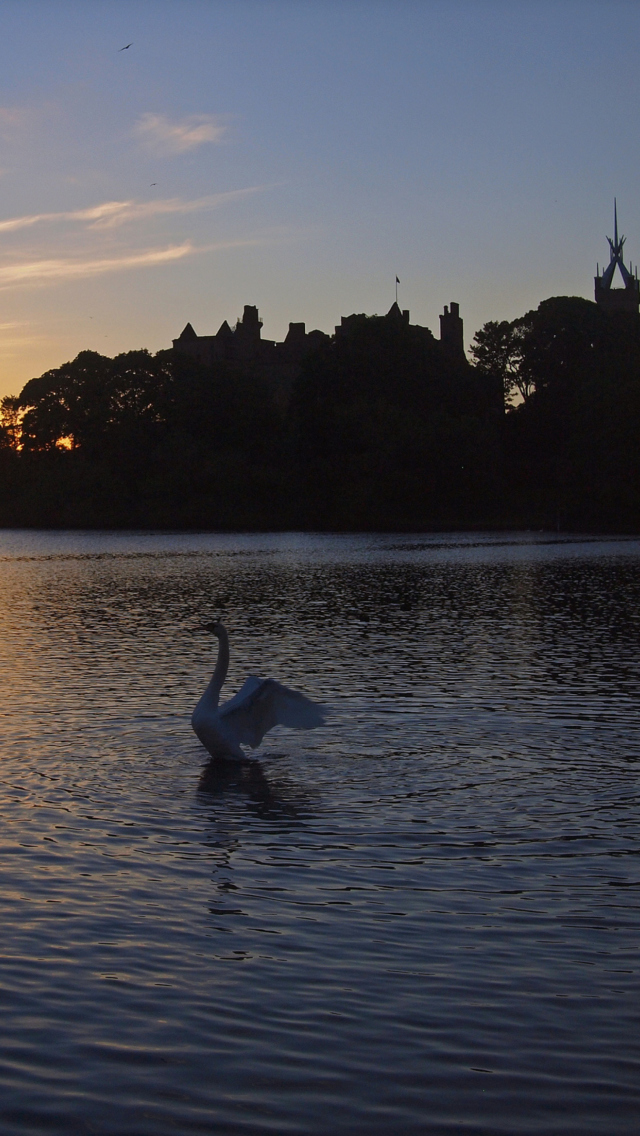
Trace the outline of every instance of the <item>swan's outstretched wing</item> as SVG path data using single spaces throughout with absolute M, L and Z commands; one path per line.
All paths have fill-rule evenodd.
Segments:
M 222 704 L 219 711 L 223 715 L 228 715 L 231 711 L 244 704 L 250 695 L 263 684 L 264 680 L 254 676 L 249 676 L 245 681 L 242 687 L 233 697 Z
M 295 728 L 307 729 L 323 725 L 325 721 L 324 709 L 305 696 L 284 686 L 272 679 L 261 680 L 249 677 L 239 693 L 220 708 L 220 725 L 226 735 L 237 744 L 246 744 L 255 749 L 270 729 L 279 724 Z

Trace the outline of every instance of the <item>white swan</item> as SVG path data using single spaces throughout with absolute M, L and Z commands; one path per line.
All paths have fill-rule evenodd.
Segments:
M 284 686 L 272 679 L 260 679 L 250 675 L 236 696 L 219 706 L 220 692 L 226 676 L 229 663 L 229 641 L 227 632 L 220 620 L 206 625 L 201 629 L 210 632 L 218 638 L 219 644 L 217 662 L 210 683 L 193 711 L 191 722 L 193 730 L 212 757 L 247 761 L 246 756 L 241 748 L 242 743 L 253 748 L 259 746 L 265 734 L 277 724 L 304 729 L 324 725 L 324 709 L 303 695 Z

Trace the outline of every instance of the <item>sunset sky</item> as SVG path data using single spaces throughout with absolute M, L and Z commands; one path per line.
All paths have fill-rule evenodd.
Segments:
M 436 333 L 443 304 L 459 301 L 468 340 L 487 319 L 513 318 L 552 294 L 592 295 L 596 261 L 607 262 L 614 193 L 629 260 L 640 260 L 640 3 L 611 0 L 420 0 L 84 0 L 0 1 L 0 394 L 18 393 L 25 381 L 89 348 L 109 355 L 135 348 L 164 349 L 190 320 L 199 334 L 214 334 L 224 318 L 233 323 L 246 303 L 259 306 L 266 338 L 283 338 L 290 320 L 331 331 L 343 314 L 385 312 L 394 300 L 394 276 L 400 276 L 400 305 Z

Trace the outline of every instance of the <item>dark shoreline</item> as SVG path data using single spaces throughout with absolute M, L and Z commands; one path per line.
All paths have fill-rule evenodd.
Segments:
M 479 534 L 511 534 L 515 536 L 534 535 L 545 536 L 549 539 L 535 542 L 541 544 L 596 543 L 601 540 L 640 540 L 640 530 L 606 529 L 571 529 L 558 531 L 552 528 L 512 525 L 506 523 L 499 526 L 476 525 L 429 528 L 408 527 L 398 528 L 336 528 L 302 527 L 218 528 L 142 525 L 56 525 L 32 524 L 0 525 L 0 533 L 28 532 L 119 533 L 150 535 L 210 535 L 229 536 L 271 534 L 334 536 L 412 536 Z

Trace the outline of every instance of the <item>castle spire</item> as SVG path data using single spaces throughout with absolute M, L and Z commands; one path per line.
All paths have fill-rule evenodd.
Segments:
M 617 206 L 617 200 L 614 196 L 614 238 L 607 237 L 610 250 L 610 262 L 600 277 L 598 268 L 595 280 L 595 302 L 604 309 L 611 311 L 625 311 L 637 313 L 640 302 L 640 293 L 637 282 L 624 264 L 623 249 L 626 238 L 618 233 Z M 624 288 L 612 288 L 612 282 L 617 267 L 624 283 Z

